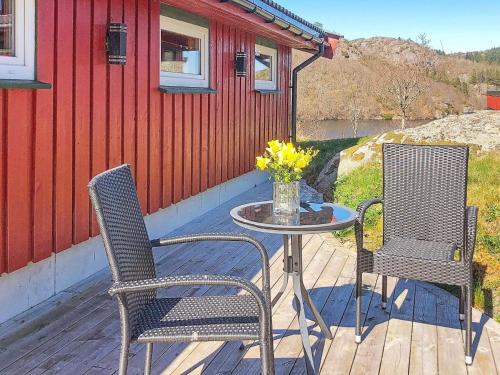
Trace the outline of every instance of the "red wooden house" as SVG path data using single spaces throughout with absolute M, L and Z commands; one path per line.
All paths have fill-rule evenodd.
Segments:
M 487 109 L 496 110 L 500 110 L 500 90 L 488 90 L 486 95 L 487 97 Z
M 287 139 L 290 135 L 292 97 L 291 50 L 296 48 L 331 57 L 338 37 L 325 32 L 269 0 L 0 0 L 0 300 L 10 302 L 0 304 L 0 322 L 40 302 L 106 266 L 95 220 L 91 212 L 86 185 L 93 175 L 122 163 L 130 163 L 134 172 L 142 207 L 152 236 L 166 233 L 261 181 L 263 176 L 253 172 L 255 156 L 262 151 L 266 141 L 273 138 Z

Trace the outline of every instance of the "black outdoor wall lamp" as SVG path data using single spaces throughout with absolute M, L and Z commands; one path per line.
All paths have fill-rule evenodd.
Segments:
M 126 65 L 127 34 L 127 25 L 122 23 L 110 23 L 108 26 L 107 38 L 106 43 L 106 47 L 108 55 L 108 64 L 115 64 Z
M 247 61 L 247 56 L 246 52 L 236 52 L 235 60 L 235 64 L 236 76 L 239 77 L 245 77 L 247 73 L 246 63 Z

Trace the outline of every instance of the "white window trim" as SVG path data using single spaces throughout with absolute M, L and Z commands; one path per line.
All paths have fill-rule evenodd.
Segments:
M 35 7 L 35 0 L 15 0 L 15 52 L 15 56 L 0 56 L 0 79 L 31 80 L 35 80 L 35 39 L 36 21 L 35 16 L 36 12 Z
M 271 66 L 271 81 L 265 80 L 259 80 L 255 79 L 255 88 L 265 90 L 277 90 L 277 60 L 278 54 L 277 49 L 265 46 L 259 44 L 255 44 L 255 52 L 260 53 L 271 56 L 272 61 Z
M 181 73 L 167 72 L 161 71 L 161 55 L 160 58 L 160 85 L 165 86 L 196 87 L 209 88 L 209 29 L 207 28 L 164 16 L 160 16 L 160 55 L 161 53 L 161 30 L 165 30 L 201 39 L 200 48 L 201 75 L 196 75 Z

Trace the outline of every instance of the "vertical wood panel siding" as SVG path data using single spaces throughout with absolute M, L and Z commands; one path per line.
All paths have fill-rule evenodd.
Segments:
M 86 186 L 91 176 L 122 163 L 129 163 L 132 167 L 144 213 L 151 213 L 254 169 L 255 156 L 264 149 L 266 141 L 272 138 L 287 139 L 289 119 L 289 100 L 290 48 L 279 46 L 278 81 L 280 94 L 264 95 L 254 92 L 254 67 L 253 62 L 255 35 L 219 22 L 210 20 L 210 85 L 218 94 L 163 94 L 159 92 L 159 0 L 46 0 L 37 2 L 38 30 L 37 79 L 54 84 L 52 90 L 1 89 L 0 97 L 0 273 L 14 271 L 32 261 L 37 262 L 99 233 L 89 202 Z M 107 65 L 104 41 L 108 22 L 125 22 L 128 26 L 127 65 Z M 237 51 L 246 51 L 249 57 L 246 78 L 236 78 L 234 70 L 234 56 Z

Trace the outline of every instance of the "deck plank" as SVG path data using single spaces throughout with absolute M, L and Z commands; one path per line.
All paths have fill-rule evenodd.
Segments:
M 436 321 L 437 317 L 437 300 L 435 294 L 427 292 L 419 283 L 416 287 L 415 298 L 414 319 L 413 326 L 409 375 L 417 375 L 438 374 L 438 365 L 437 360 L 438 356 L 437 331 Z
M 387 286 L 387 309 L 382 309 L 381 305 L 382 301 L 381 286 L 383 278 L 379 277 L 373 298 L 370 305 L 363 329 L 363 342 L 358 346 L 352 368 L 350 373 L 363 375 L 374 374 L 378 373 L 382 357 L 389 321 L 390 312 L 393 305 L 394 290 L 398 279 L 388 277 Z
M 467 367 L 465 364 L 464 342 L 462 337 L 461 326 L 458 317 L 458 301 L 448 293 L 441 293 L 430 288 L 426 288 L 427 292 L 432 292 L 436 294 L 437 300 L 437 311 L 438 355 L 438 369 L 439 373 L 450 373 L 459 375 L 467 373 Z
M 474 354 L 473 359 L 474 366 L 468 366 L 467 370 L 469 375 L 475 375 L 498 374 L 498 369 L 495 360 L 493 349 L 494 348 L 491 344 L 490 332 L 484 326 L 485 323 L 488 318 L 478 310 L 472 309 L 472 316 L 473 342 L 472 344 Z M 465 343 L 465 320 L 461 325 L 464 343 Z
M 326 303 L 322 313 L 326 323 L 330 328 L 333 338 L 335 338 L 338 330 L 349 305 L 350 300 L 354 291 L 355 277 L 355 257 L 348 257 L 341 274 Z M 318 368 L 322 368 L 326 360 L 332 341 L 325 340 L 321 355 L 317 354 L 315 359 L 321 358 Z M 305 369 L 305 363 L 303 358 L 299 358 L 292 372 L 295 374 L 303 373 Z
M 349 260 L 349 255 L 342 251 L 336 251 L 323 271 L 311 294 L 312 299 L 314 300 L 326 324 L 334 337 L 337 328 L 332 312 L 345 310 L 349 299 L 348 295 L 352 292 L 348 287 L 351 282 L 354 269 L 353 265 Z M 330 340 L 324 338 L 319 326 L 315 325 L 310 328 L 310 341 L 313 352 L 315 366 L 318 370 L 321 366 L 321 359 Z M 299 351 L 296 355 L 297 359 L 294 362 L 291 374 L 303 374 L 306 370 L 302 347 L 299 340 L 298 345 Z M 328 241 L 324 241 L 327 246 L 333 246 Z M 297 346 L 297 338 L 295 342 Z M 342 296 L 345 298 L 338 298 Z
M 329 347 L 321 369 L 322 374 L 346 374 L 350 371 L 357 348 L 354 338 L 354 330 L 356 318 L 356 302 L 355 293 L 353 292 L 350 297 L 350 299 L 335 336 Z M 363 274 L 362 305 L 362 323 L 364 322 L 374 291 L 377 282 L 378 276 L 373 274 Z
M 379 372 L 381 374 L 399 374 L 408 372 L 411 347 L 412 327 L 412 322 L 414 310 L 415 282 L 406 280 L 399 280 L 395 288 L 393 304 L 386 336 L 384 350 Z
M 304 283 L 309 292 L 314 303 L 320 312 L 322 311 L 332 288 L 341 272 L 346 259 L 341 256 L 334 256 L 335 249 L 324 241 L 316 257 L 311 263 L 309 271 L 304 273 Z M 297 317 L 295 317 L 276 348 L 275 353 L 275 359 L 276 373 L 285 375 L 290 373 L 295 364 L 296 360 L 301 357 L 302 347 L 301 336 L 297 333 L 301 332 Z M 305 306 L 306 312 L 306 318 L 309 328 L 309 339 L 315 356 L 317 339 L 320 333 L 313 329 L 317 325 L 312 319 L 312 314 L 309 308 Z M 316 263 L 318 263 L 319 267 L 315 267 Z
M 496 329 L 493 327 L 489 327 L 487 325 L 485 329 L 489 339 L 490 345 L 492 352 L 496 370 L 497 374 L 499 374 L 500 372 L 500 327 Z

